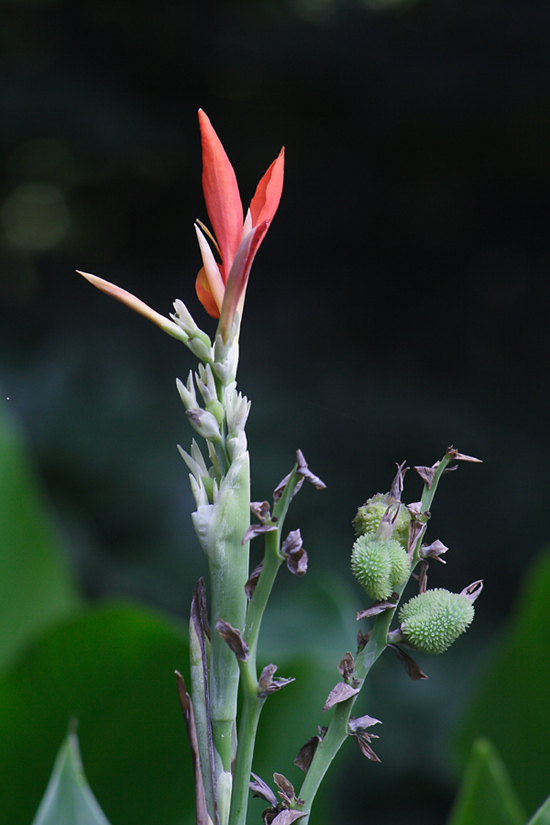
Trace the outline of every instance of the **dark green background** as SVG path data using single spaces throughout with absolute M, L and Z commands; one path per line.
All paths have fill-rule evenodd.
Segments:
M 190 432 L 173 383 L 195 365 L 189 351 L 78 278 L 77 267 L 114 281 L 165 313 L 179 296 L 210 332 L 214 328 L 194 296 L 194 278 L 200 265 L 192 220 L 206 217 L 200 185 L 200 149 L 196 109 L 206 109 L 235 166 L 245 202 L 283 142 L 287 152 L 285 189 L 279 212 L 253 267 L 242 333 L 240 387 L 253 401 L 249 430 L 255 499 L 268 498 L 300 447 L 329 489 L 298 498 L 290 526 L 301 526 L 314 570 L 334 569 L 346 577 L 353 513 L 366 496 L 388 488 L 396 461 L 430 465 L 450 443 L 485 460 L 481 467 L 465 466 L 446 480 L 436 502 L 432 535 L 451 546 L 449 567 L 436 569 L 431 582 L 457 589 L 482 576 L 486 583 L 470 645 L 463 639 L 456 659 L 426 686 L 399 684 L 420 706 L 428 695 L 438 711 L 433 730 L 449 727 L 471 670 L 477 670 L 508 611 L 525 564 L 547 539 L 548 389 L 550 114 L 549 5 L 541 0 L 354 0 L 172 2 L 4 1 L 0 5 L 1 66 L 0 123 L 0 379 L 11 409 L 23 420 L 40 472 L 84 593 L 92 599 L 127 595 L 185 617 L 193 583 L 204 567 L 188 517 L 193 504 L 175 443 L 189 444 Z M 443 780 L 428 800 L 418 770 L 408 780 L 424 803 L 423 823 L 447 808 L 449 788 Z M 423 734 L 421 723 L 408 748 L 400 741 L 396 768 L 406 774 Z M 301 594 L 295 584 L 277 597 L 288 618 Z M 374 693 L 385 701 L 388 679 L 400 679 L 386 664 Z M 384 736 L 408 721 L 386 714 Z M 420 482 L 409 476 L 407 500 L 419 498 Z M 438 733 L 428 760 L 440 763 Z

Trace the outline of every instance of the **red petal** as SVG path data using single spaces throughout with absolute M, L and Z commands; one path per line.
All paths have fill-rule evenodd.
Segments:
M 223 263 L 228 272 L 236 253 L 241 239 L 243 223 L 243 211 L 235 173 L 224 149 L 206 114 L 199 109 L 199 122 L 202 142 L 203 166 L 202 185 L 208 213 L 221 253 Z
M 254 227 L 264 221 L 270 222 L 275 214 L 279 204 L 282 192 L 284 169 L 284 146 L 278 157 L 270 166 L 260 181 L 250 205 L 252 224 Z
M 210 289 L 207 277 L 203 266 L 198 274 L 196 281 L 196 289 L 197 295 L 201 303 L 209 315 L 217 319 L 220 315 L 218 308 L 213 295 Z
M 235 260 L 227 278 L 226 286 L 219 328 L 225 341 L 232 328 L 236 312 L 240 302 L 242 308 L 242 301 L 247 285 L 251 267 L 258 249 L 268 228 L 267 222 L 262 222 L 259 226 L 255 227 L 243 240 L 236 255 Z

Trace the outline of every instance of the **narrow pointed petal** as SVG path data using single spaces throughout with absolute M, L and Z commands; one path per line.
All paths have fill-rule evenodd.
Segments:
M 248 235 L 253 228 L 251 212 L 250 208 L 248 208 L 243 227 L 241 241 Z
M 204 267 L 202 267 L 197 276 L 195 284 L 196 292 L 198 298 L 204 308 L 210 316 L 216 319 L 220 318 L 220 311 L 210 289 L 210 285 Z
M 252 219 L 252 223 L 254 227 L 264 221 L 270 222 L 273 218 L 277 210 L 282 193 L 284 172 L 284 146 L 278 157 L 270 166 L 260 181 L 250 205 L 250 211 Z
M 102 291 L 118 300 L 127 306 L 150 320 L 166 332 L 176 338 L 183 341 L 187 341 L 189 336 L 176 324 L 169 319 L 154 310 L 142 301 L 132 294 L 121 288 L 103 279 L 88 273 L 76 270 L 80 274 L 93 285 Z
M 199 109 L 199 122 L 201 134 L 203 158 L 203 167 L 202 184 L 208 213 L 221 253 L 223 264 L 229 268 L 236 254 L 241 238 L 243 222 L 243 210 L 236 178 L 233 168 L 222 145 L 207 116 L 203 111 Z
M 199 299 L 209 314 L 218 319 L 223 301 L 225 287 L 222 274 L 206 238 L 200 228 L 195 223 L 195 228 L 203 262 L 203 267 L 198 274 L 196 282 L 196 289 Z
M 257 251 L 266 233 L 269 223 L 263 222 L 252 230 L 243 240 L 240 245 L 226 282 L 225 295 L 220 317 L 219 330 L 225 342 L 231 331 L 237 310 L 241 315 L 250 270 Z

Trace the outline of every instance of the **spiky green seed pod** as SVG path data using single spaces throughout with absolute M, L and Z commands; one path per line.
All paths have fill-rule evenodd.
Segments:
M 358 537 L 354 544 L 351 559 L 352 572 L 370 596 L 377 601 L 386 599 L 401 585 L 407 580 L 410 571 L 407 553 L 397 539 L 378 540 L 373 533 Z
M 376 533 L 382 519 L 391 503 L 395 508 L 399 507 L 399 513 L 392 534 L 392 538 L 397 539 L 405 548 L 407 544 L 409 528 L 411 517 L 407 508 L 402 504 L 392 499 L 390 502 L 390 495 L 377 493 L 358 509 L 358 511 L 352 523 L 357 536 L 361 536 L 371 533 Z
M 474 607 L 470 600 L 461 594 L 451 592 L 441 588 L 436 588 L 417 595 L 400 609 L 401 630 L 408 643 L 415 648 L 423 652 L 436 654 L 444 652 L 470 624 L 474 617 Z

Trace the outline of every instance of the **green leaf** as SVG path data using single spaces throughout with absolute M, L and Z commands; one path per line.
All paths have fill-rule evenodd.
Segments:
M 59 540 L 42 497 L 22 434 L 13 417 L 9 415 L 4 405 L 0 405 L 0 670 L 7 666 L 20 649 L 48 626 L 74 610 L 78 601 L 67 563 L 63 556 Z
M 549 796 L 526 825 L 550 825 L 550 796 Z
M 506 764 L 523 805 L 528 812 L 533 812 L 548 794 L 550 783 L 548 768 L 548 743 L 550 739 L 550 716 L 548 708 L 548 686 L 550 682 L 550 658 L 548 654 L 548 628 L 550 624 L 550 552 L 545 552 L 534 561 L 529 570 L 517 605 L 488 670 L 461 724 L 458 742 L 462 757 L 468 751 L 474 738 L 481 736 L 492 741 Z
M 18 658 L 16 665 L 0 677 L 0 727 L 2 742 L 0 749 L 0 818 L 11 825 L 27 825 L 32 821 L 50 774 L 53 758 L 72 718 L 78 721 L 80 743 L 87 776 L 107 817 L 118 825 L 171 825 L 191 821 L 194 804 L 191 762 L 183 717 L 179 703 L 174 669 L 187 672 L 188 646 L 183 627 L 150 610 L 126 605 L 112 605 L 88 610 L 59 624 Z
M 58 754 L 50 780 L 36 816 L 32 825 L 109 825 L 86 780 L 82 766 L 76 734 L 71 732 L 67 737 Z
M 505 768 L 494 746 L 488 740 L 480 739 L 473 743 L 471 754 L 448 825 L 479 825 L 481 820 L 494 825 L 524 825 L 525 817 Z

